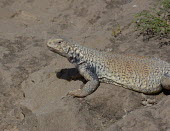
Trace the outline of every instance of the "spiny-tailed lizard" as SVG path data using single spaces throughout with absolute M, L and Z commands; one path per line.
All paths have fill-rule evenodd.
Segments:
M 146 94 L 151 94 L 159 92 L 163 89 L 162 88 L 170 89 L 170 64 L 157 58 L 144 57 L 131 55 L 114 54 L 108 53 L 85 47 L 74 42 L 60 38 L 56 39 L 51 39 L 47 41 L 47 47 L 52 51 L 62 56 L 68 58 L 69 62 L 73 63 L 78 70 L 81 75 L 88 81 L 83 88 L 73 91 L 71 91 L 67 94 L 76 97 L 85 97 L 89 95 L 95 91 L 98 87 L 101 82 L 108 83 L 121 86 L 125 88 L 129 89 Z

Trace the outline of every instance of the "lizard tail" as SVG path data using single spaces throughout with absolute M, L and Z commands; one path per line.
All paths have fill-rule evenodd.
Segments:
M 162 83 L 162 87 L 168 90 L 170 90 L 170 74 L 166 73 L 168 74 L 163 75 L 165 76 L 164 79 L 163 78 L 161 85 Z

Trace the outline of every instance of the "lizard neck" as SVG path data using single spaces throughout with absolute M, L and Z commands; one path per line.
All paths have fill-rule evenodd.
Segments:
M 89 48 L 76 44 L 75 44 L 71 46 L 70 47 L 68 51 L 68 59 L 71 63 L 79 65 L 90 60 L 92 58 L 88 57 L 92 55 L 89 54 L 91 54 L 96 50 L 90 49 Z
M 76 44 L 72 45 L 71 45 L 67 53 L 68 54 L 68 58 L 69 62 L 73 63 L 74 64 L 78 64 L 82 63 L 83 59 L 82 49 L 83 51 L 84 49 L 84 47 Z

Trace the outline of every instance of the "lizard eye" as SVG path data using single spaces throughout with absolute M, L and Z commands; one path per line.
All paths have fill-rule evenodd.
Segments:
M 62 41 L 57 42 L 60 43 L 62 43 Z

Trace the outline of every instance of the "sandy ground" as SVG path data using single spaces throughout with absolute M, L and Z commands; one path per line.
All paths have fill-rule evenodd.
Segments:
M 47 39 L 60 36 L 68 38 L 88 47 L 119 53 L 144 55 L 157 57 L 170 62 L 170 45 L 164 45 L 160 47 L 160 40 L 143 41 L 142 36 L 138 37 L 138 33 L 134 31 L 132 22 L 135 13 L 139 12 L 153 6 L 155 1 L 151 0 L 70 0 L 1 0 L 0 3 L 0 129 L 3 131 L 101 131 L 105 130 L 110 131 L 170 131 L 170 92 L 164 91 L 158 94 L 147 97 L 156 101 L 152 105 L 148 106 L 142 105 L 143 98 L 141 94 L 109 84 L 101 84 L 97 91 L 91 95 L 83 99 L 64 97 L 69 91 L 79 88 L 83 84 L 83 80 L 75 80 L 69 81 L 64 78 L 68 75 L 67 71 L 60 80 L 56 75 L 56 71 L 61 69 L 74 68 L 66 59 L 56 54 L 49 51 L 46 46 Z M 115 38 L 112 34 L 115 29 L 119 24 L 122 31 L 120 35 Z

